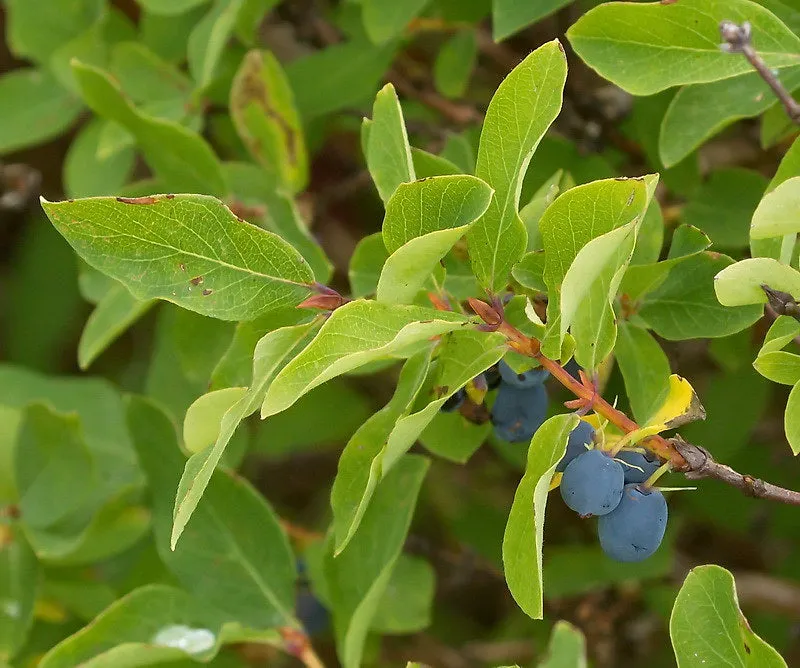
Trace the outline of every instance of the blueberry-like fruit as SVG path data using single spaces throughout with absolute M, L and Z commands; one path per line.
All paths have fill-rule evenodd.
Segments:
M 548 397 L 546 389 L 540 384 L 526 388 L 519 388 L 503 383 L 499 389 L 492 409 L 491 420 L 494 426 L 494 433 L 500 439 L 511 442 L 518 442 L 529 441 L 547 417 Z
M 567 505 L 581 516 L 604 515 L 614 510 L 619 503 L 622 496 L 624 484 L 624 475 L 622 465 L 600 450 L 589 450 L 573 459 L 566 467 L 560 485 L 561 495 Z
M 500 384 L 502 380 L 499 370 L 498 365 L 494 365 L 482 373 L 486 379 L 487 388 L 490 390 L 496 389 Z
M 327 630 L 330 624 L 330 616 L 327 610 L 318 599 L 307 588 L 301 588 L 297 595 L 296 602 L 295 614 L 297 618 L 303 626 L 307 634 L 313 636 L 323 633 Z
M 660 545 L 665 532 L 668 516 L 667 504 L 662 493 L 655 489 L 647 489 L 637 484 L 627 484 L 624 489 L 623 496 L 617 508 L 612 512 L 599 518 L 598 533 L 601 547 L 608 556 L 620 562 L 635 562 L 640 561 L 652 555 Z
M 498 365 L 498 368 L 503 382 L 513 387 L 522 389 L 542 385 L 549 375 L 549 372 L 542 368 L 531 369 L 521 374 L 517 374 L 505 361 L 501 360 Z
M 660 464 L 657 459 L 651 460 L 644 454 L 639 452 L 627 450 L 622 450 L 616 455 L 616 459 L 621 460 L 626 484 L 635 483 L 643 483 L 659 468 Z
M 588 450 L 587 446 L 592 444 L 595 431 L 594 427 L 586 421 L 581 420 L 576 428 L 570 433 L 565 454 L 556 467 L 556 471 L 563 472 L 568 464 L 574 459 Z
M 449 413 L 458 410 L 464 402 L 467 396 L 466 391 L 463 387 L 456 391 L 456 392 L 446 399 L 440 409 L 441 412 Z

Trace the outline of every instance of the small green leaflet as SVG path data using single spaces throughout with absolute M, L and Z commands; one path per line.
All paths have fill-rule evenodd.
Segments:
M 205 89 L 214 79 L 223 56 L 223 52 L 234 29 L 238 13 L 245 0 L 224 0 L 216 2 L 209 12 L 197 23 L 189 36 L 187 48 L 187 56 L 189 72 L 200 90 Z
M 494 40 L 498 42 L 520 31 L 524 28 L 533 24 L 568 4 L 572 0 L 492 0 L 492 33 Z
M 413 19 L 429 4 L 430 0 L 404 0 L 400 2 L 393 0 L 362 0 L 362 11 L 364 27 L 369 38 L 376 44 L 383 44 L 392 38 L 400 35 L 408 23 Z
M 766 294 L 761 286 L 766 285 L 773 289 L 786 292 L 800 299 L 800 273 L 795 269 L 772 258 L 748 258 L 726 267 L 714 277 L 714 287 L 718 301 L 725 306 L 738 306 L 752 304 L 762 304 L 767 302 Z
M 353 298 L 364 297 L 375 293 L 380 275 L 388 256 L 381 232 L 376 232 L 361 239 L 356 246 L 350 261 L 348 276 Z
M 496 191 L 488 210 L 471 228 L 467 237 L 473 269 L 481 285 L 491 292 L 498 292 L 505 287 L 511 270 L 527 248 L 527 233 L 518 213 L 519 198 L 524 175 L 531 158 L 542 137 L 560 110 L 567 69 L 563 46 L 556 39 L 537 49 L 518 65 L 499 86 L 490 103 L 482 131 L 475 174 Z
M 240 220 L 216 198 L 202 195 L 163 195 L 138 198 L 103 197 L 53 203 L 42 200 L 42 206 L 55 226 L 86 262 L 125 285 L 135 297 L 141 300 L 160 298 L 205 315 L 226 320 L 249 320 L 276 308 L 299 303 L 309 292 L 307 285 L 313 281 L 313 273 L 298 252 L 279 237 Z
M 753 632 L 738 606 L 734 579 L 730 572 L 717 565 L 706 565 L 692 568 L 678 594 L 670 619 L 670 634 L 678 668 L 700 668 L 704 666 L 728 666 L 746 668 L 785 668 L 786 663 L 775 650 Z
M 513 597 L 522 610 L 533 619 L 541 619 L 543 615 L 542 552 L 546 502 L 550 484 L 556 465 L 564 454 L 570 432 L 579 423 L 576 415 L 559 415 L 548 419 L 536 432 L 529 446 L 525 473 L 517 489 L 509 515 L 503 541 L 503 561 L 506 580 Z
M 336 309 L 322 327 L 314 340 L 279 373 L 268 389 L 261 410 L 261 417 L 265 418 L 288 408 L 301 396 L 313 388 L 332 378 L 360 367 L 370 362 L 389 357 L 407 357 L 409 347 L 437 335 L 469 326 L 472 322 L 459 314 L 414 306 L 389 305 L 372 301 L 356 300 Z
M 791 389 L 785 410 L 784 421 L 785 434 L 794 455 L 800 454 L 800 381 Z
M 539 664 L 537 668 L 587 668 L 586 649 L 586 643 L 582 632 L 571 624 L 565 621 L 558 621 L 553 628 L 545 660 Z
M 38 592 L 41 573 L 36 557 L 19 529 L 11 530 L 4 540 L 3 548 L 0 552 L 0 598 L 4 603 L 4 610 L 0 617 L 0 662 L 10 661 L 23 646 L 34 619 L 34 607 Z M 10 605 L 16 614 L 8 614 Z
M 782 182 L 762 199 L 753 215 L 750 232 L 752 239 L 761 239 L 789 234 L 796 234 L 800 229 L 800 175 Z

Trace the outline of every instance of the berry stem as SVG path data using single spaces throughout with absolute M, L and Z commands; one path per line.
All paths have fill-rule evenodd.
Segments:
M 671 471 L 671 466 L 669 461 L 667 461 L 658 468 L 658 469 L 641 485 L 647 489 L 652 488 L 659 478 L 665 474 Z

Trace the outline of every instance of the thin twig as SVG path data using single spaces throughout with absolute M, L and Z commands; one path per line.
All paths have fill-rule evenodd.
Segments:
M 765 64 L 751 43 L 751 27 L 748 21 L 740 25 L 730 21 L 723 21 L 720 25 L 720 32 L 725 44 L 722 45 L 725 50 L 731 53 L 741 53 L 749 62 L 778 98 L 784 107 L 789 118 L 796 124 L 800 124 L 800 104 L 791 95 L 779 80 L 777 74 Z

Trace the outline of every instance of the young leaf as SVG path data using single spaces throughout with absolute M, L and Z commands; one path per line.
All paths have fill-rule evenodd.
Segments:
M 555 467 L 565 451 L 569 434 L 578 423 L 576 415 L 559 415 L 548 419 L 536 432 L 529 446 L 525 473 L 516 491 L 506 527 L 503 542 L 503 562 L 506 581 L 513 597 L 522 610 L 533 619 L 541 619 L 543 614 L 542 557 L 543 534 L 547 497 Z
M 292 615 L 295 577 L 294 557 L 276 516 L 260 495 L 242 478 L 233 478 L 219 471 L 215 474 L 197 508 L 195 520 L 187 529 L 178 548 L 172 552 L 169 546 L 174 491 L 178 484 L 184 459 L 178 448 L 174 427 L 167 416 L 153 404 L 141 398 L 133 397 L 128 402 L 127 423 L 148 480 L 153 501 L 155 535 L 159 556 L 191 594 L 244 624 L 257 628 L 273 628 L 286 625 L 298 626 Z
M 253 361 L 253 371 L 251 385 L 244 394 L 224 411 L 216 425 L 217 431 L 206 448 L 198 451 L 192 450 L 187 439 L 187 446 L 194 453 L 186 463 L 175 500 L 170 545 L 173 550 L 186 525 L 196 508 L 226 448 L 242 420 L 257 410 L 267 388 L 275 376 L 279 367 L 298 352 L 318 323 L 312 322 L 281 328 L 268 333 L 256 345 Z M 190 414 L 197 410 L 197 403 L 208 401 L 201 396 L 187 411 L 187 420 L 191 420 Z M 230 390 L 222 390 L 214 393 L 219 398 L 219 392 L 227 392 L 226 399 L 231 400 Z
M 527 236 L 525 228 L 517 212 L 523 177 L 533 153 L 547 129 L 560 111 L 566 74 L 566 60 L 562 45 L 556 39 L 535 50 L 513 70 L 500 85 L 491 100 L 483 126 L 475 174 L 496 191 L 488 210 L 471 228 L 467 237 L 473 269 L 482 286 L 492 292 L 498 292 L 506 285 L 511 269 L 526 250 Z
M 511 36 L 526 27 L 530 26 L 568 4 L 572 0 L 541 0 L 537 2 L 531 2 L 527 0 L 494 0 L 492 4 L 492 31 L 494 40 L 498 42 Z
M 537 668 L 587 668 L 586 651 L 586 643 L 582 632 L 566 621 L 558 621 L 553 629 L 548 647 L 546 659 Z
M 225 47 L 234 30 L 237 15 L 243 4 L 243 0 L 215 0 L 214 6 L 193 29 L 189 37 L 187 55 L 189 70 L 195 82 L 200 89 L 205 89 L 213 81 Z
M 777 652 L 753 632 L 738 606 L 734 579 L 730 572 L 716 565 L 704 565 L 691 570 L 677 596 L 670 620 L 670 634 L 678 668 L 694 668 L 703 665 L 725 665 L 747 667 L 779 668 L 787 665 Z
M 352 294 L 354 298 L 364 297 L 376 292 L 379 279 L 382 269 L 388 257 L 382 234 L 378 232 L 361 239 L 357 245 L 350 260 L 348 275 Z
M 415 18 L 431 0 L 406 0 L 402 2 L 395 2 L 395 0 L 362 0 L 362 11 L 364 26 L 367 34 L 374 43 L 381 44 L 399 35 L 410 21 Z
M 751 72 L 751 67 L 745 58 L 734 57 L 720 49 L 719 25 L 724 19 L 739 24 L 749 21 L 759 53 L 769 67 L 776 68 L 800 64 L 800 39 L 769 11 L 749 0 L 682 0 L 675 4 L 610 2 L 596 7 L 585 14 L 567 32 L 567 37 L 578 55 L 602 76 L 634 95 L 650 95 L 676 85 L 712 82 Z
M 474 32 L 470 30 L 458 32 L 440 46 L 434 65 L 433 78 L 435 87 L 446 97 L 453 98 L 462 97 L 466 91 L 474 68 L 477 55 L 477 40 Z
M 750 230 L 750 234 L 753 239 L 760 239 L 797 233 L 800 229 L 800 175 L 786 180 L 765 195 L 754 212 Z
M 304 393 L 330 379 L 376 360 L 388 357 L 403 357 L 410 346 L 441 334 L 468 326 L 471 321 L 458 314 L 414 306 L 388 305 L 376 302 L 357 300 L 336 309 L 320 330 L 317 336 L 301 353 L 282 369 L 268 389 L 261 410 L 262 419 L 289 407 Z
M 85 261 L 122 283 L 140 300 L 161 298 L 202 314 L 226 320 L 248 320 L 279 307 L 297 304 L 308 292 L 307 284 L 313 281 L 313 273 L 297 251 L 277 236 L 240 220 L 216 198 L 200 195 L 166 195 L 141 198 L 95 198 L 55 203 L 43 201 L 42 206 L 55 226 Z
M 225 413 L 247 393 L 248 387 L 229 387 L 212 391 L 201 396 L 192 404 L 186 414 L 183 424 L 183 438 L 186 449 L 191 453 L 198 453 L 213 445 L 219 436 L 221 422 Z
M 23 537 L 22 531 L 10 531 L 3 537 L 3 544 L 0 550 L 0 600 L 4 603 L 0 615 L 0 661 L 10 661 L 23 646 L 33 621 L 34 607 L 39 588 L 40 570 L 35 555 Z
M 627 322 L 620 323 L 615 355 L 625 382 L 626 393 L 629 399 L 634 417 L 641 424 L 645 424 L 662 402 L 668 392 L 670 371 L 669 362 L 663 350 L 648 331 L 637 327 Z
M 365 154 L 368 168 L 380 196 L 384 203 L 388 202 L 399 185 L 416 180 L 411 152 L 401 106 L 392 84 L 386 84 L 377 95 L 374 102 L 372 119 L 364 122 L 362 128 L 363 140 L 366 147 Z
M 135 298 L 125 286 L 115 281 L 109 290 L 100 300 L 84 326 L 78 346 L 78 361 L 80 368 L 84 370 L 125 331 L 148 311 L 156 302 L 152 300 L 140 300 Z
M 218 160 L 212 149 L 201 136 L 174 122 L 159 119 L 149 115 L 131 105 L 115 82 L 102 70 L 74 61 L 72 67 L 83 97 L 88 106 L 99 115 L 117 123 L 134 135 L 147 161 L 158 177 L 167 182 L 172 190 L 194 192 L 202 192 L 220 195 L 225 192 L 225 186 Z
M 751 304 L 763 304 L 767 302 L 767 296 L 761 286 L 766 285 L 773 289 L 785 292 L 800 298 L 800 273 L 795 269 L 772 258 L 749 258 L 727 266 L 714 277 L 714 287 L 718 301 L 725 306 L 739 306 Z
M 800 381 L 791 390 L 786 406 L 784 418 L 784 425 L 786 437 L 794 455 L 800 454 L 800 388 Z
M 251 50 L 244 58 L 234 78 L 230 95 L 230 114 L 238 133 L 254 159 L 269 171 L 277 175 L 278 181 L 292 193 L 302 191 L 308 180 L 308 160 L 302 128 L 288 81 L 278 60 L 269 51 Z
M 415 147 L 411 147 L 413 166 L 417 179 L 422 179 L 435 176 L 453 175 L 462 174 L 463 170 L 458 166 L 446 158 L 440 155 L 436 155 Z
M 776 383 L 792 386 L 796 384 L 800 379 L 800 355 L 781 350 L 769 352 L 760 352 L 753 364 L 754 368 L 764 377 Z
M 330 590 L 338 655 L 344 668 L 356 668 L 360 665 L 367 633 L 392 574 L 406 538 L 420 489 L 429 465 L 427 458 L 406 454 L 384 480 L 363 517 L 360 530 L 345 550 L 336 557 L 329 553 L 324 561 L 325 575 Z

